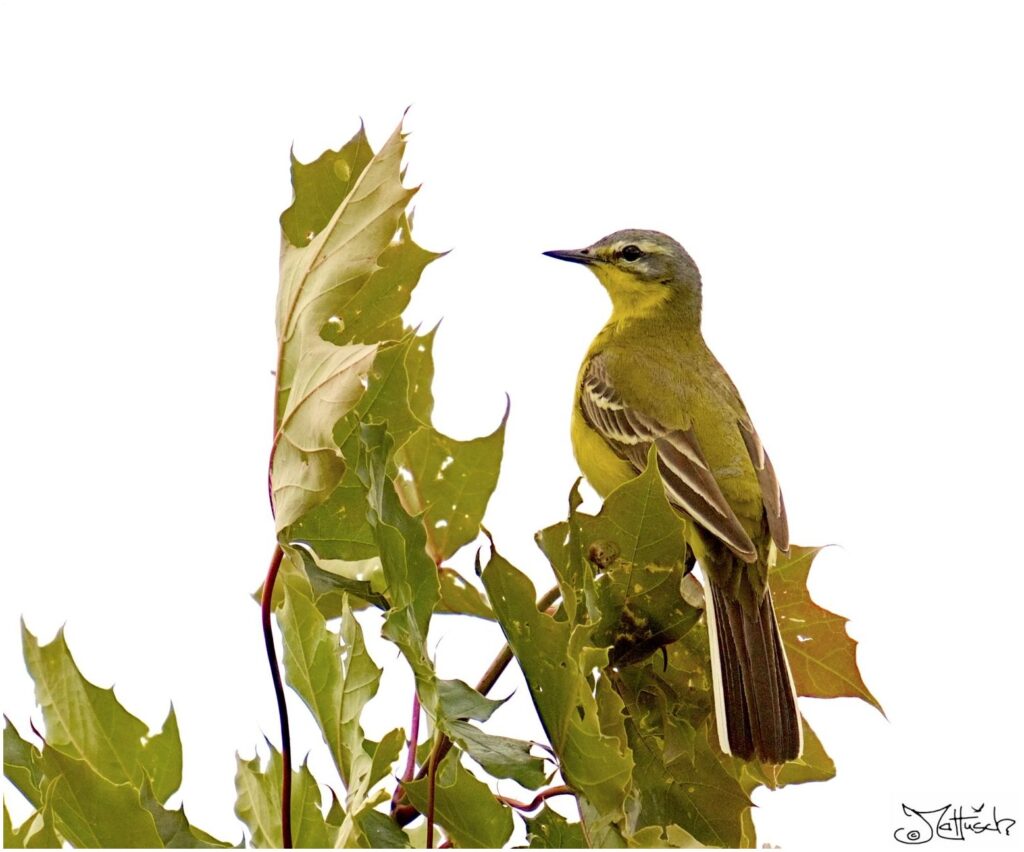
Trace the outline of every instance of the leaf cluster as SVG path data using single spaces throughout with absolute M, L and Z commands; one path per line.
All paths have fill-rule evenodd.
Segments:
M 148 726 L 121 706 L 111 689 L 101 689 L 83 678 L 69 651 L 62 629 L 51 643 L 42 646 L 23 625 L 23 647 L 46 732 L 44 739 L 33 729 L 40 746 L 25 738 L 5 716 L 4 725 L 4 772 L 35 810 L 19 827 L 15 827 L 4 804 L 4 844 L 6 848 L 59 847 L 65 842 L 76 847 L 173 847 L 208 848 L 232 846 L 191 825 L 182 808 L 169 808 L 168 801 L 181 785 L 182 747 L 173 706 L 157 733 L 150 733 Z
M 703 621 L 703 597 L 698 583 L 689 572 L 694 560 L 686 545 L 685 522 L 668 505 L 655 465 L 610 494 L 597 517 L 580 512 L 578 491 L 572 490 L 568 520 L 539 532 L 537 538 L 559 581 L 564 604 L 556 614 L 539 612 L 533 604 L 534 590 L 528 579 L 495 551 L 481 574 L 496 614 L 523 670 L 563 776 L 577 794 L 586 844 L 647 847 L 703 845 L 737 847 L 755 844 L 749 796 L 758 785 L 773 787 L 832 778 L 835 767 L 812 730 L 805 723 L 805 750 L 800 760 L 778 767 L 744 762 L 721 753 L 715 731 L 709 648 Z M 785 643 L 802 664 L 793 668 L 799 693 L 824 697 L 854 695 L 876 703 L 861 682 L 843 619 L 818 607 L 809 598 L 805 582 L 816 549 L 796 548 L 781 558 L 771 579 Z
M 545 780 L 542 759 L 531 755 L 529 743 L 487 733 L 479 727 L 499 706 L 463 682 L 438 678 L 425 642 L 434 613 L 462 613 L 492 619 L 492 612 L 476 586 L 444 563 L 459 549 L 476 538 L 501 465 L 505 418 L 490 435 L 462 442 L 440 432 L 431 423 L 434 330 L 421 334 L 402 325 L 401 314 L 425 266 L 438 256 L 413 242 L 407 205 L 416 191 L 402 186 L 403 136 L 399 127 L 377 153 L 371 152 L 362 131 L 344 146 L 307 165 L 293 162 L 294 204 L 282 215 L 283 242 L 278 310 L 279 352 L 277 424 L 270 474 L 279 541 L 285 552 L 281 589 L 275 600 L 285 648 L 285 678 L 316 719 L 345 788 L 311 838 L 336 846 L 409 845 L 412 835 L 389 818 L 383 806 L 394 794 L 383 783 L 399 774 L 395 766 L 408 735 L 398 727 L 377 743 L 366 738 L 359 720 L 379 686 L 381 671 L 368 654 L 354 611 L 370 605 L 383 611 L 382 635 L 396 645 L 414 675 L 417 696 L 434 735 L 456 744 L 435 774 L 435 816 L 453 842 L 502 845 L 511 833 L 511 815 L 458 759 L 468 754 L 485 773 L 535 787 Z M 264 793 L 242 805 L 242 781 L 260 770 L 239 761 L 239 812 L 258 846 L 279 839 L 259 830 L 258 814 L 273 815 L 275 765 L 263 771 Z M 402 791 L 407 802 L 426 808 L 425 782 L 407 778 Z M 301 845 L 311 822 L 303 818 L 294 842 Z M 482 804 L 467 811 L 465 804 L 474 797 Z

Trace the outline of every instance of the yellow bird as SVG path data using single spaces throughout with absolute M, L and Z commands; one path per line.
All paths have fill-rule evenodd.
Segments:
M 718 734 L 722 750 L 739 757 L 777 764 L 796 759 L 802 751 L 802 729 L 794 686 L 766 579 L 779 551 L 789 551 L 788 526 L 782 496 L 775 472 L 733 382 L 708 348 L 701 333 L 701 274 L 680 243 L 664 234 L 647 230 L 623 230 L 612 234 L 583 249 L 545 252 L 549 257 L 586 265 L 605 287 L 612 301 L 612 317 L 593 341 L 580 370 L 573 409 L 572 436 L 575 455 L 586 478 L 602 496 L 645 469 L 652 443 L 669 502 L 691 522 L 688 542 L 704 572 L 711 593 L 707 613 Z

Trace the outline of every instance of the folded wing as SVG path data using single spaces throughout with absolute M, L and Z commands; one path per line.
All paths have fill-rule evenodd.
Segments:
M 587 423 L 602 436 L 612 449 L 639 473 L 646 464 L 651 443 L 655 444 L 659 468 L 670 502 L 724 542 L 738 556 L 748 562 L 756 561 L 757 555 L 752 541 L 724 496 L 709 467 L 708 463 L 692 429 L 668 429 L 648 414 L 626 405 L 610 380 L 601 356 L 596 356 L 589 363 L 583 377 L 581 391 L 581 408 Z

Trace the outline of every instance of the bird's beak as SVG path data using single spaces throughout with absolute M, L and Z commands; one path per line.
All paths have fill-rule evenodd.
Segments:
M 542 252 L 545 255 L 557 259 L 580 264 L 591 265 L 597 262 L 597 258 L 591 254 L 589 249 L 581 249 L 579 250 L 554 250 Z

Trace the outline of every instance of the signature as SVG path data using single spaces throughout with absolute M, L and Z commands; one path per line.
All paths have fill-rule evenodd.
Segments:
M 935 838 L 947 840 L 965 840 L 969 834 L 979 835 L 989 832 L 1008 836 L 1016 821 L 1007 817 L 999 818 L 995 805 L 987 810 L 984 803 L 977 807 L 952 806 L 948 804 L 932 810 L 918 810 L 902 804 L 905 815 L 913 818 L 912 825 L 899 828 L 894 832 L 894 838 L 901 843 L 914 845 L 928 842 Z

